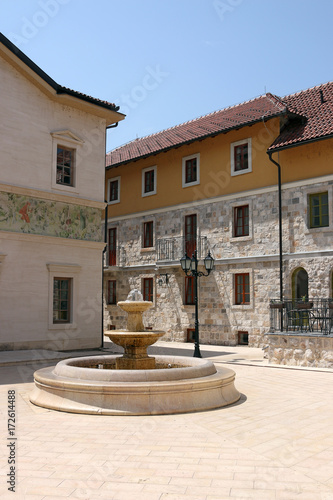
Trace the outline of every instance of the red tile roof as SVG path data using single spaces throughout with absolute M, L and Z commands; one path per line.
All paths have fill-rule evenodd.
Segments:
M 249 101 L 223 109 L 165 130 L 130 142 L 108 153 L 106 160 L 106 167 L 111 168 L 128 162 L 133 161 L 207 137 L 227 132 L 233 129 L 252 124 L 265 118 L 267 119 L 281 115 L 285 115 L 289 117 L 288 123 L 270 147 L 269 152 L 281 148 L 290 147 L 305 141 L 314 140 L 330 136 L 333 132 L 332 108 L 333 104 L 333 81 L 325 84 L 282 98 L 269 93 Z M 321 91 L 325 102 L 321 102 Z
M 290 120 L 289 122 L 272 144 L 268 150 L 273 151 L 279 149 L 283 149 L 297 145 L 310 141 L 319 140 L 323 138 L 327 138 L 333 135 L 333 82 L 329 82 L 291 95 L 285 96 L 282 100 L 289 109 L 293 109 L 297 113 L 306 118 L 303 120 Z
M 158 153 L 185 144 L 234 129 L 243 126 L 252 124 L 265 118 L 269 118 L 283 114 L 287 111 L 286 106 L 279 98 L 271 94 L 267 94 L 246 102 L 220 110 L 154 134 L 132 141 L 114 150 L 107 154 L 106 165 L 108 167 L 117 166 L 121 164 Z

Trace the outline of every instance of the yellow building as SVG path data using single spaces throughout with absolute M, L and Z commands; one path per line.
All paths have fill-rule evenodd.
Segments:
M 141 289 L 146 299 L 153 300 L 155 307 L 146 316 L 149 327 L 167 330 L 166 338 L 177 340 L 191 339 L 194 326 L 194 279 L 184 274 L 180 267 L 180 258 L 187 252 L 190 256 L 196 249 L 200 264 L 209 250 L 215 261 L 215 269 L 208 277 L 200 278 L 199 295 L 200 338 L 203 343 L 233 345 L 247 341 L 252 345 L 265 345 L 263 336 L 270 328 L 270 299 L 280 298 L 280 286 L 284 298 L 318 297 L 327 298 L 332 296 L 333 253 L 331 244 L 332 234 L 333 129 L 332 110 L 333 82 L 282 98 L 268 94 L 131 142 L 107 154 L 105 195 L 108 201 L 108 251 L 105 271 L 106 327 L 123 327 L 123 318 L 115 306 L 116 302 L 125 298 L 132 286 Z M 280 215 L 282 231 L 278 228 Z

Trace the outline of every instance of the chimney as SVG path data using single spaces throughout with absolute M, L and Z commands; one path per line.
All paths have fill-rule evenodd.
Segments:
M 319 90 L 320 95 L 321 103 L 322 104 L 326 102 L 324 99 L 323 92 L 323 90 Z

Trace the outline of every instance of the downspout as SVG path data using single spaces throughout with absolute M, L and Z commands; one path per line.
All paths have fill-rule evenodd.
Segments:
M 108 207 L 107 200 L 105 200 L 106 205 L 105 210 L 105 214 L 104 225 L 105 223 L 104 232 L 104 242 L 105 244 L 102 256 L 102 305 L 101 326 L 101 344 L 100 348 L 103 349 L 104 347 L 104 261 L 106 260 L 107 244 L 107 231 L 108 211 Z M 105 134 L 105 146 L 104 179 L 104 188 L 105 190 L 106 178 L 106 150 L 107 130 L 112 128 L 116 128 L 118 126 L 118 122 L 117 122 L 106 127 Z
M 282 249 L 282 199 L 281 176 L 281 167 L 279 163 L 272 159 L 272 152 L 268 151 L 267 152 L 270 161 L 278 167 L 278 205 L 279 215 L 279 254 L 280 276 L 280 297 L 281 303 L 283 300 L 283 272 Z M 281 330 L 283 331 L 283 326 L 281 323 Z M 282 314 L 281 316 L 281 321 L 282 323 Z

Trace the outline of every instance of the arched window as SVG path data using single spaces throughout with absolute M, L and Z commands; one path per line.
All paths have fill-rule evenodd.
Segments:
M 292 298 L 297 300 L 299 299 L 308 298 L 308 275 L 306 271 L 302 268 L 298 268 L 293 272 L 292 279 L 292 292 L 293 296 Z

